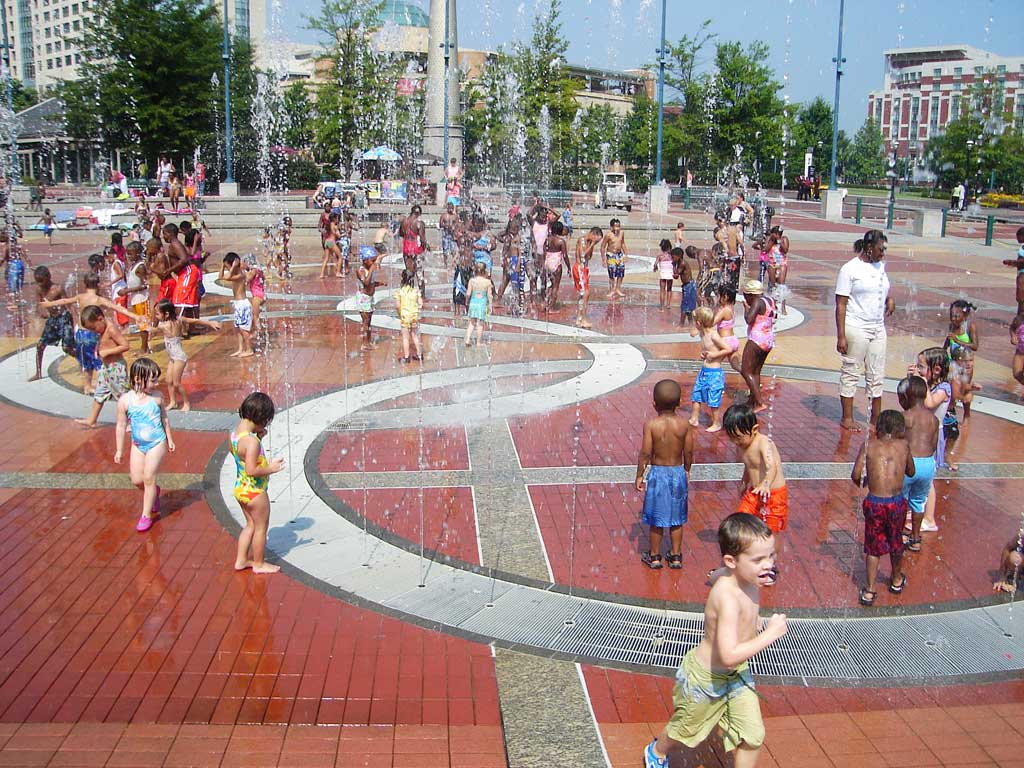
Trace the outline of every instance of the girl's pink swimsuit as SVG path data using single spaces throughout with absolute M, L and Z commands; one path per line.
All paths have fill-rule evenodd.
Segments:
M 265 299 L 265 291 L 264 274 L 261 268 L 256 267 L 255 272 L 249 285 L 250 291 L 254 298 Z
M 734 335 L 722 336 L 723 340 L 730 349 L 734 352 L 738 351 L 739 347 L 739 338 Z M 718 323 L 717 328 L 720 334 L 723 329 L 733 330 L 735 323 L 734 319 L 723 320 Z
M 748 339 L 753 342 L 766 353 L 774 347 L 774 332 L 773 328 L 775 311 L 774 301 L 767 296 L 761 296 L 766 308 L 764 313 L 756 316 L 753 323 L 748 328 Z

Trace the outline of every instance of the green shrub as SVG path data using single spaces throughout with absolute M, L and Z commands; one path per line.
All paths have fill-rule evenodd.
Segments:
M 290 190 L 306 190 L 315 189 L 321 177 L 320 168 L 313 161 L 297 155 L 289 157 L 286 165 L 287 185 Z

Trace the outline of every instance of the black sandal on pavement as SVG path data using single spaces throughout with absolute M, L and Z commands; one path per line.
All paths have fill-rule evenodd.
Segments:
M 896 583 L 894 581 L 890 580 L 888 587 L 889 591 L 894 594 L 901 594 L 907 582 L 907 578 L 906 574 L 902 574 L 902 580 L 897 587 Z
M 682 569 L 682 557 L 681 553 L 677 554 L 669 553 L 667 557 L 667 562 L 670 569 Z
M 873 606 L 877 597 L 877 592 L 871 591 L 865 587 L 860 590 L 859 601 L 862 606 Z
M 922 548 L 922 541 L 921 537 L 910 537 L 906 545 L 906 549 L 911 552 L 916 553 L 920 552 Z
M 663 568 L 662 557 L 660 554 L 653 554 L 650 552 L 644 552 L 641 558 L 643 563 L 653 570 L 657 570 Z

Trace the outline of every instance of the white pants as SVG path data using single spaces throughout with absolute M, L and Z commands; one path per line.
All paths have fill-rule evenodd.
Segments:
M 887 341 L 887 336 L 884 324 L 866 328 L 846 326 L 847 354 L 841 356 L 840 387 L 840 397 L 851 398 L 855 395 L 860 376 L 864 375 L 867 394 L 869 398 L 873 399 L 882 397 Z

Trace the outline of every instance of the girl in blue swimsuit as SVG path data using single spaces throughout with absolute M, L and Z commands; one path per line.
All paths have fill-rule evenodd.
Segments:
M 155 362 L 147 358 L 140 358 L 132 363 L 129 373 L 130 390 L 119 398 L 117 410 L 116 447 L 114 462 L 120 464 L 122 460 L 126 427 L 130 424 L 131 437 L 130 460 L 130 476 L 134 485 L 143 491 L 142 510 L 135 530 L 142 532 L 149 530 L 159 513 L 160 488 L 157 482 L 157 473 L 167 450 L 174 451 L 175 447 L 161 393 L 153 391 L 158 383 L 161 371 Z

